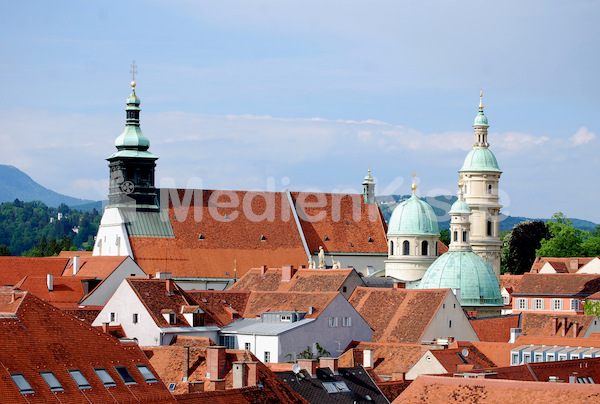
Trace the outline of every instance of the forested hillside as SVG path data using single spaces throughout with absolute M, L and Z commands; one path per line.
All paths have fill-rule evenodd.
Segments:
M 56 254 L 61 250 L 92 249 L 101 217 L 97 210 L 86 212 L 71 209 L 63 203 L 57 208 L 52 208 L 39 201 L 27 202 L 22 202 L 17 199 L 12 202 L 8 202 L 0 204 L 0 255 L 5 255 L 9 252 L 13 255 L 47 256 Z

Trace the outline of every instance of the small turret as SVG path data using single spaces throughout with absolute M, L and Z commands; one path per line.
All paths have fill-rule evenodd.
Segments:
M 373 177 L 372 177 L 370 168 L 369 168 L 367 176 L 366 175 L 362 184 L 363 186 L 363 195 L 365 204 L 375 204 L 375 193 L 374 189 L 376 184 Z

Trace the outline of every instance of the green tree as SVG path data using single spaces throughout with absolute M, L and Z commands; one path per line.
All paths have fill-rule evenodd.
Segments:
M 444 243 L 447 247 L 450 243 L 450 233 L 449 229 L 444 229 L 440 230 L 440 241 Z
M 560 212 L 553 215 L 551 221 L 546 223 L 552 237 L 546 240 L 542 240 L 540 248 L 535 252 L 538 257 L 544 256 L 547 257 L 578 257 L 587 255 L 584 249 L 583 242 L 591 236 L 590 232 L 577 229 L 573 226 L 571 220 L 565 217 L 563 213 Z
M 509 272 L 515 274 L 522 274 L 529 271 L 535 259 L 537 249 L 541 248 L 541 241 L 549 239 L 552 235 L 546 225 L 541 221 L 525 221 L 514 226 L 512 230 L 503 237 L 502 256 L 501 260 L 502 264 L 501 273 Z
M 10 256 L 11 254 L 9 249 L 5 244 L 1 244 L 3 245 L 0 245 L 0 256 Z

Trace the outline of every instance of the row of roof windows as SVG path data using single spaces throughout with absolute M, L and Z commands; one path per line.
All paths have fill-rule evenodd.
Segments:
M 17 386 L 22 394 L 31 394 L 35 392 L 23 374 L 19 373 L 10 374 L 13 381 Z M 46 383 L 53 392 L 64 391 L 62 385 L 52 371 L 44 371 L 39 373 Z M 91 385 L 81 371 L 77 369 L 67 370 L 72 379 L 73 379 L 80 389 L 90 389 Z M 116 386 L 116 383 L 105 368 L 94 368 L 94 371 L 105 387 L 109 387 Z M 134 379 L 125 366 L 116 366 L 115 369 L 125 384 L 130 385 L 137 384 Z M 136 367 L 146 382 L 147 383 L 154 383 L 158 380 L 146 365 L 136 365 Z

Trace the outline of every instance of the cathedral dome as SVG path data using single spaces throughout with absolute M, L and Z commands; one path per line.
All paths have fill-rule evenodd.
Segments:
M 463 165 L 459 172 L 478 171 L 482 171 L 501 172 L 496 159 L 493 153 L 487 148 L 476 147 L 471 150 L 466 157 Z
M 472 212 L 469 206 L 464 200 L 460 199 L 458 199 L 451 207 L 451 208 L 448 213 L 451 215 L 454 214 L 466 214 L 470 215 Z
M 388 231 L 387 235 L 439 235 L 439 231 L 437 218 L 431 206 L 414 195 L 412 197 L 398 205 L 394 210 L 389 221 Z
M 489 126 L 487 117 L 485 115 L 483 112 L 484 111 L 479 111 L 479 112 L 474 121 L 473 127 L 474 126 L 483 126 L 487 127 Z
M 419 284 L 418 289 L 438 289 L 443 288 L 460 289 L 460 300 L 462 306 L 502 306 L 502 298 L 498 281 L 490 265 L 482 258 L 472 251 L 448 251 L 435 260 L 427 270 Z

